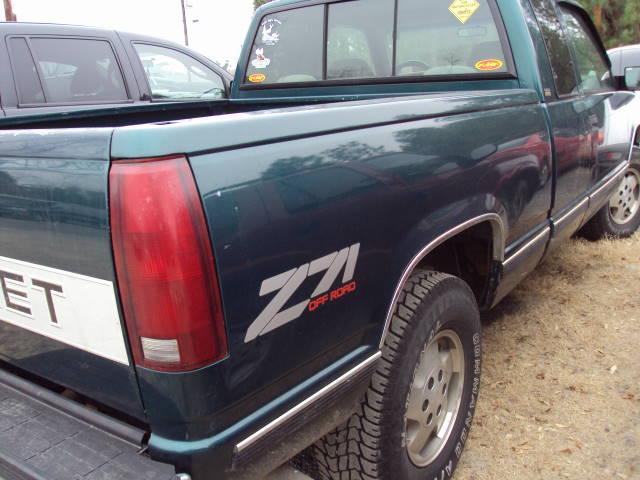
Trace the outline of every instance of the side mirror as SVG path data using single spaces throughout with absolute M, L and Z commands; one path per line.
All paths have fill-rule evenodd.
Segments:
M 625 85 L 627 89 L 631 91 L 635 91 L 640 90 L 640 67 L 627 67 L 625 70 Z

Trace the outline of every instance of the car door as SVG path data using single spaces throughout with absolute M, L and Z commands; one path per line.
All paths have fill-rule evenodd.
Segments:
M 580 90 L 579 82 L 567 36 L 561 22 L 554 0 L 530 0 L 544 40 L 553 79 L 552 85 L 545 85 L 546 103 L 552 130 L 554 149 L 554 160 L 555 197 L 551 215 L 556 225 L 555 235 L 558 240 L 572 234 L 580 225 L 587 207 L 587 194 L 592 184 L 592 176 L 593 156 L 590 131 L 586 123 L 587 112 L 589 103 Z
M 628 153 L 627 148 L 620 148 L 620 143 L 624 144 L 628 139 L 628 133 L 620 139 L 613 139 L 609 132 L 609 124 L 620 106 L 615 97 L 620 97 L 620 101 L 628 96 L 615 95 L 613 79 L 608 59 L 591 21 L 583 11 L 563 2 L 559 7 L 564 28 L 572 50 L 584 109 L 582 115 L 588 134 L 591 158 L 590 187 L 595 187 L 614 169 L 625 160 Z

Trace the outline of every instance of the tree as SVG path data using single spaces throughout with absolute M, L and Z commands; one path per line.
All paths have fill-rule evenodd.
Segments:
M 253 0 L 254 2 L 254 8 L 256 9 L 261 6 L 267 3 L 272 0 Z
M 604 41 L 607 48 L 611 48 L 629 44 L 640 43 L 640 0 L 579 0 L 582 4 L 590 13 L 598 30 Z M 272 0 L 253 0 L 256 9 Z
M 598 30 L 604 41 L 607 48 L 630 44 L 640 43 L 640 0 L 581 0 L 581 2 L 591 15 Z
M 14 14 L 11 0 L 4 0 L 4 8 L 6 21 L 13 21 L 13 22 L 17 21 L 16 15 Z

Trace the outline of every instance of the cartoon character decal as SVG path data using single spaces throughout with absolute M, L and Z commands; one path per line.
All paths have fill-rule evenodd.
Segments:
M 261 39 L 263 44 L 269 46 L 275 45 L 279 42 L 280 38 L 280 34 L 275 30 L 282 22 L 276 19 L 267 19 L 261 24 L 262 28 Z
M 271 60 L 267 58 L 264 53 L 264 48 L 259 48 L 255 50 L 256 58 L 251 62 L 254 68 L 259 69 L 263 69 L 267 67 L 271 62 Z

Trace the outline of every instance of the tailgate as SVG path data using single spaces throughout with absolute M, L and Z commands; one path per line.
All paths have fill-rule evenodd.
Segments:
M 0 478 L 7 480 L 58 480 L 77 479 L 96 480 L 101 479 L 120 480 L 136 478 L 150 480 L 171 480 L 175 478 L 175 469 L 171 466 L 153 461 L 139 451 L 144 432 L 87 408 L 0 370 Z
M 0 293 L 0 368 L 4 362 L 135 417 L 143 418 L 143 410 L 134 369 L 131 363 L 116 296 L 107 207 L 107 187 L 111 130 L 65 129 L 53 131 L 0 132 Z

